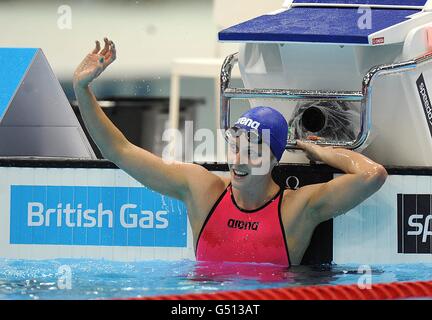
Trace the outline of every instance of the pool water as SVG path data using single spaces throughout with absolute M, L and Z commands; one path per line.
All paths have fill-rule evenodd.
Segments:
M 289 269 L 273 265 L 220 263 L 199 263 L 189 260 L 169 261 L 118 262 L 98 260 L 69 259 L 28 261 L 30 260 L 12 260 L 0 259 L 0 299 L 106 299 L 189 293 L 205 293 L 223 291 L 313 285 L 321 285 L 383 283 L 399 281 L 432 280 L 432 264 L 373 265 L 359 269 L 360 265 L 338 265 L 296 266 Z

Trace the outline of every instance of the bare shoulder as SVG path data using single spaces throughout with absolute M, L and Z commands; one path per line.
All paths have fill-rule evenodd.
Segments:
M 188 183 L 191 189 L 201 189 L 212 188 L 219 185 L 225 185 L 228 178 L 223 177 L 216 174 L 210 171 L 204 167 L 198 164 L 184 163 L 184 169 L 186 170 Z
M 213 203 L 214 197 L 218 197 L 226 188 L 230 180 L 229 178 L 218 175 L 208 170 L 201 165 L 193 164 L 186 164 L 187 172 L 187 176 L 190 193 L 190 200 L 195 203 L 208 202 Z
M 322 187 L 325 183 L 316 183 L 314 184 L 306 185 L 296 190 L 301 196 L 303 198 L 307 198 L 309 197 Z
M 281 207 L 281 213 L 285 221 L 286 220 L 297 220 L 301 215 L 303 219 L 306 218 L 308 214 L 307 210 L 307 206 L 311 196 L 322 186 L 322 182 L 318 184 L 307 185 L 297 189 L 293 190 L 288 189 L 284 191 Z
M 319 189 L 322 185 L 322 183 L 318 183 L 320 184 L 313 184 L 304 186 L 294 190 L 290 189 L 288 189 L 284 190 L 283 199 L 284 202 L 288 201 L 291 202 L 293 201 L 298 202 L 307 202 L 307 201 L 311 195 Z
M 188 208 L 190 220 L 193 232 L 197 235 L 208 214 L 215 203 L 219 198 L 226 188 L 230 181 L 230 179 L 216 174 L 199 165 L 194 164 L 190 164 L 188 171 L 189 194 L 186 201 Z

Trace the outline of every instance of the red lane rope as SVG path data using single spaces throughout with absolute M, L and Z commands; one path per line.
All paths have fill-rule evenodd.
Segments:
M 133 298 L 130 300 L 366 300 L 376 300 L 432 297 L 432 281 L 419 281 L 415 282 L 397 282 L 371 285 L 371 288 L 362 289 L 356 285 L 312 286 L 250 290 L 217 292 L 215 293 L 193 294 L 167 295 Z

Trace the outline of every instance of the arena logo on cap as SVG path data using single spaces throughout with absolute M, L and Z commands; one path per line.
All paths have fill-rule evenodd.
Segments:
M 252 128 L 256 130 L 259 128 L 260 124 L 258 121 L 253 121 L 255 120 L 245 117 L 240 117 L 236 123 L 237 124 L 239 124 L 247 126 Z
M 187 247 L 187 215 L 186 208 L 183 202 L 163 196 L 144 187 L 54 186 L 11 185 L 10 244 L 39 244 L 116 246 Z

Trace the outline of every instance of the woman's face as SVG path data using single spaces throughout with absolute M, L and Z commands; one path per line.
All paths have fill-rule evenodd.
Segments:
M 257 183 L 271 173 L 274 166 L 275 159 L 269 147 L 266 143 L 251 143 L 244 134 L 239 136 L 228 139 L 228 154 L 227 152 L 228 164 L 230 169 L 231 179 L 234 187 L 239 187 Z

